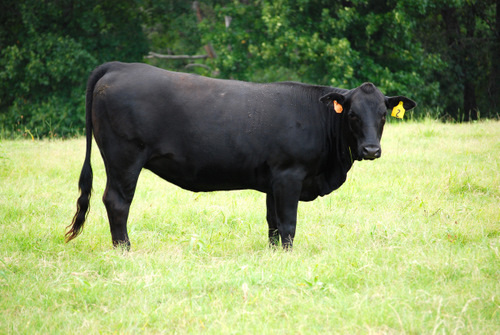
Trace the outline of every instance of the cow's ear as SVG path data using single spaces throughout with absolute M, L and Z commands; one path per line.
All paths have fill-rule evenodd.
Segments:
M 335 111 L 335 112 L 339 114 L 343 112 L 344 108 L 345 96 L 341 94 L 337 93 L 330 93 L 320 98 L 320 101 L 327 105 L 331 103 Z
M 389 110 L 391 110 L 395 107 L 401 102 L 403 102 L 403 106 L 405 110 L 410 110 L 414 108 L 417 105 L 416 102 L 406 97 L 402 96 L 395 96 L 391 97 L 386 97 L 386 105 Z

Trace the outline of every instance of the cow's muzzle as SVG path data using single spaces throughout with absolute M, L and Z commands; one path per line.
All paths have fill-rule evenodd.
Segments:
M 368 145 L 363 147 L 361 152 L 362 154 L 362 158 L 368 160 L 373 160 L 380 157 L 381 155 L 381 150 L 380 146 L 374 145 Z

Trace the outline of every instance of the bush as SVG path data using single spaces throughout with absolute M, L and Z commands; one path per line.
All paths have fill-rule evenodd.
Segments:
M 38 0 L 3 1 L 0 10 L 6 18 L 0 24 L 0 29 L 10 33 L 0 35 L 0 130 L 3 137 L 13 137 L 30 134 L 37 137 L 67 137 L 83 133 L 85 116 L 84 104 L 86 80 L 92 69 L 101 63 L 112 60 L 133 61 L 140 60 L 147 50 L 147 43 L 142 31 L 138 0 L 125 0 L 118 4 L 114 1 L 84 0 L 76 2 L 65 0 L 54 2 L 42 2 Z
M 49 33 L 32 40 L 20 46 L 16 45 L 10 46 L 2 51 L 0 62 L 0 79 L 1 105 L 6 111 L 0 115 L 4 134 L 15 134 L 24 133 L 26 129 L 40 137 L 49 135 L 54 136 L 69 136 L 80 132 L 84 121 L 84 99 L 85 83 L 88 72 L 97 62 L 80 44 L 71 38 L 58 36 Z

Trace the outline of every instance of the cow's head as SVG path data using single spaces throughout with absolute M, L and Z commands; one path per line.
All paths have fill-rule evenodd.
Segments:
M 342 114 L 349 131 L 347 135 L 347 140 L 351 149 L 352 158 L 356 160 L 368 159 L 372 160 L 381 157 L 381 149 L 380 142 L 385 122 L 388 108 L 391 110 L 402 101 L 405 110 L 410 110 L 416 106 L 415 102 L 403 96 L 386 97 L 380 90 L 370 83 L 364 83 L 363 85 L 344 94 L 336 93 L 330 93 L 320 98 L 320 101 L 328 105 L 333 104 L 337 113 Z

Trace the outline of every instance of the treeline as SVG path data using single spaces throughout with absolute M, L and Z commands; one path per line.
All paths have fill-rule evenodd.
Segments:
M 209 76 L 261 82 L 291 80 L 347 88 L 352 88 L 366 81 L 374 82 L 386 95 L 405 94 L 420 103 L 413 113 L 416 118 L 428 115 L 446 120 L 467 121 L 482 118 L 498 118 L 500 107 L 500 32 L 499 0 L 349 0 L 338 1 L 326 0 L 215 0 L 193 1 L 168 0 L 53 0 L 2 0 L 0 7 L 0 136 L 5 137 L 27 134 L 64 137 L 84 133 L 84 90 L 88 75 L 95 66 L 111 60 L 145 62 L 167 69 L 196 73 Z

